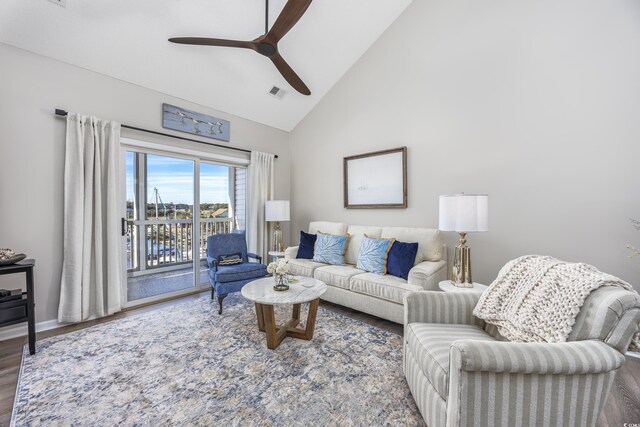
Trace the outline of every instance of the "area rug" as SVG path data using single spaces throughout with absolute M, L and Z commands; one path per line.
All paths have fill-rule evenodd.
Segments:
M 206 297 L 39 341 L 36 356 L 24 352 L 11 425 L 135 426 L 187 425 L 208 426 L 375 426 L 389 425 L 424 426 L 423 422 L 408 388 L 402 370 L 402 337 L 323 308 L 319 309 L 314 338 L 311 342 L 288 338 L 275 350 L 267 350 L 264 334 L 257 330 L 254 306 L 237 294 L 226 298 L 224 314 L 218 316 L 216 305 Z M 287 319 L 291 311 L 278 308 L 275 319 Z

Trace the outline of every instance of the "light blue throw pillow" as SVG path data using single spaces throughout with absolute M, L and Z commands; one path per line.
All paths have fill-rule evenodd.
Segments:
M 318 233 L 315 244 L 313 261 L 323 263 L 335 265 L 344 265 L 344 255 L 348 243 L 349 235 L 338 236 L 320 233 Z
M 386 274 L 386 265 L 388 254 L 395 240 L 396 239 L 374 239 L 370 238 L 365 235 L 362 241 L 357 261 L 357 268 L 369 272 L 381 275 Z

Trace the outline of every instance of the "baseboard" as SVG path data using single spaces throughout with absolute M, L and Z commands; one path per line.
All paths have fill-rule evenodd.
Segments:
M 28 332 L 27 325 L 26 321 L 25 323 L 10 326 L 2 328 L 0 328 L 0 341 L 6 340 L 23 336 L 27 336 Z M 58 322 L 56 318 L 48 321 L 38 322 L 35 326 L 36 332 L 41 332 L 61 327 L 65 325 Z

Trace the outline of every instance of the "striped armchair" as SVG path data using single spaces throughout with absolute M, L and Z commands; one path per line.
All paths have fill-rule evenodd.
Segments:
M 504 340 L 494 327 L 473 316 L 472 312 L 479 298 L 477 293 L 410 292 L 405 298 L 404 339 L 404 370 L 410 389 L 428 427 L 477 425 L 486 426 L 594 426 L 604 404 L 616 372 L 625 361 L 624 354 L 640 323 L 640 295 L 615 287 L 603 287 L 591 293 L 580 311 L 568 341 L 564 343 L 517 343 Z

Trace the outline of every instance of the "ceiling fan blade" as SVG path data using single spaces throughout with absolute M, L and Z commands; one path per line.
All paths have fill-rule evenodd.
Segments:
M 177 38 L 170 38 L 169 41 L 173 43 L 181 44 L 194 45 L 211 46 L 230 47 L 243 48 L 254 49 L 255 47 L 254 43 L 250 41 L 244 41 L 221 39 L 212 38 L 192 37 L 179 37 Z
M 311 93 L 309 89 L 301 79 L 280 55 L 277 54 L 270 57 L 270 58 L 276 67 L 291 86 L 299 92 L 304 95 L 310 95 Z
M 277 44 L 280 39 L 297 23 L 304 14 L 313 0 L 289 0 L 276 20 L 274 24 L 265 37 L 267 41 L 273 44 Z

